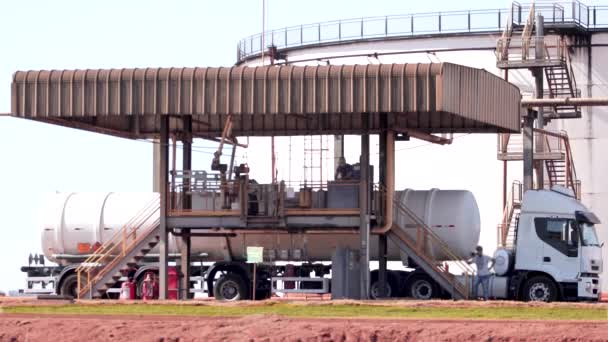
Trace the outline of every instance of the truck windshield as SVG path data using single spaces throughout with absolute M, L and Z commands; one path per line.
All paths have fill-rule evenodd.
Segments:
M 580 226 L 581 227 L 582 243 L 583 246 L 599 246 L 599 243 L 597 235 L 595 229 L 594 225 L 589 223 L 581 223 Z

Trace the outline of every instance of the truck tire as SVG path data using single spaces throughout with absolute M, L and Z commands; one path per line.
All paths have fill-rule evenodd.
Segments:
M 74 298 L 78 298 L 78 275 L 75 273 L 69 275 L 62 281 L 59 294 L 63 296 L 69 296 Z
M 249 288 L 246 283 L 244 279 L 239 274 L 233 273 L 228 273 L 223 275 L 215 282 L 213 290 L 214 296 L 217 300 L 230 301 L 246 300 L 250 298 L 249 293 Z
M 552 280 L 545 276 L 535 276 L 526 281 L 523 291 L 523 299 L 526 301 L 534 301 L 551 302 L 557 300 L 558 298 L 557 288 L 555 284 Z
M 370 287 L 370 298 L 375 300 L 378 299 L 383 299 L 388 298 L 393 296 L 393 286 L 392 282 L 388 279 L 387 278 L 386 285 L 386 296 L 382 297 L 380 297 L 380 284 L 379 280 L 375 279 L 372 283 Z
M 408 282 L 408 292 L 410 297 L 421 300 L 426 300 L 434 298 L 439 296 L 439 292 L 435 283 L 432 279 L 427 276 L 421 275 L 413 276 Z

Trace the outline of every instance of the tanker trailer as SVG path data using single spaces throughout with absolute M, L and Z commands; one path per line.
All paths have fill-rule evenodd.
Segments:
M 266 275 L 308 275 L 313 270 L 318 277 L 330 274 L 332 256 L 337 248 L 358 249 L 360 236 L 355 232 L 343 232 L 327 233 L 275 231 L 271 232 L 241 231 L 228 237 L 192 237 L 191 258 L 198 263 L 190 276 L 191 280 L 205 280 L 210 295 L 226 299 L 246 298 L 250 295 L 245 289 L 249 281 L 246 270 L 247 246 L 264 246 L 264 258 L 271 262 L 259 268 Z M 49 270 L 48 274 L 30 273 L 35 268 L 23 267 L 33 278 L 46 276 L 53 282 L 55 293 L 74 296 L 77 280 L 74 269 L 90 255 L 95 246 L 100 246 L 124 226 L 139 209 L 159 195 L 154 193 L 58 193 L 46 207 L 42 216 L 42 245 L 44 256 L 59 266 L 45 268 Z M 480 231 L 479 211 L 474 196 L 467 190 L 443 190 L 415 191 L 410 189 L 395 193 L 400 202 L 414 212 L 442 239 L 459 258 L 466 258 L 478 243 Z M 388 260 L 398 262 L 393 264 L 408 266 L 407 271 L 394 269 L 387 273 L 387 293 L 393 297 L 413 295 L 418 298 L 432 298 L 443 294 L 440 287 L 427 275 L 413 264 L 411 259 L 390 240 L 388 246 Z M 156 248 L 149 252 L 132 275 L 137 282 L 142 282 L 144 272 L 157 269 L 158 253 Z M 169 240 L 169 258 L 175 260 L 179 255 L 181 240 L 170 233 Z M 449 260 L 449 256 L 435 246 L 430 244 L 424 247 L 427 253 L 439 261 Z M 378 293 L 378 275 L 375 269 L 371 274 L 371 294 L 375 297 Z M 372 235 L 370 241 L 370 257 L 374 260 L 377 256 L 377 235 Z M 403 226 L 411 224 L 408 219 L 396 213 L 394 218 L 396 223 Z M 270 295 L 265 288 L 257 297 Z M 198 202 L 194 196 L 193 203 L 195 210 Z M 120 291 L 117 287 L 108 293 Z M 237 293 L 230 298 L 229 293 Z
M 548 190 L 530 190 L 525 192 L 518 213 L 514 214 L 512 233 L 515 238 L 513 245 L 500 248 L 495 253 L 495 271 L 490 282 L 490 297 L 520 300 L 546 301 L 561 300 L 598 301 L 600 296 L 599 284 L 603 266 L 601 256 L 602 242 L 598 239 L 595 226 L 600 223 L 595 214 L 578 201 L 570 189 L 555 186 Z M 317 284 L 326 289 L 332 269 L 331 260 L 337 250 L 358 250 L 359 236 L 356 229 L 350 232 L 278 231 L 237 231 L 229 236 L 193 238 L 191 256 L 197 267 L 191 267 L 190 282 L 197 280 L 205 284 L 209 295 L 224 300 L 250 299 L 251 268 L 246 262 L 247 246 L 264 246 L 264 260 L 269 262 L 260 265 L 256 274 L 266 286 L 256 287 L 256 299 L 269 296 L 273 277 L 308 279 L 311 286 L 299 286 L 302 291 L 319 292 Z M 407 227 L 426 226 L 449 251 L 423 239 L 416 252 L 437 262 L 467 260 L 478 242 L 480 231 L 479 211 L 474 196 L 469 191 L 432 189 L 428 191 L 405 190 L 397 193 L 395 207 L 406 208 L 411 214 L 405 215 L 403 210 L 394 210 L 394 228 L 390 230 L 387 256 L 394 268 L 387 272 L 387 293 L 394 297 L 407 296 L 424 299 L 442 296 L 447 293 L 423 267 L 411 262 L 421 255 L 407 255 L 392 237 L 398 228 L 413 239 L 416 231 Z M 38 265 L 21 267 L 28 275 L 28 291 L 42 291 L 32 288 L 38 283 L 54 286 L 41 290 L 64 295 L 74 295 L 77 281 L 75 270 L 93 251 L 123 227 L 140 208 L 149 202 L 158 200 L 158 193 L 71 193 L 55 195 L 42 216 L 42 243 L 44 256 L 58 266 L 41 265 L 45 258 L 37 255 L 34 259 Z M 157 250 L 151 250 L 136 266 L 131 276 L 140 282 L 144 272 L 157 270 L 158 256 Z M 180 240 L 171 235 L 169 243 L 170 259 L 178 257 Z M 378 271 L 373 269 L 370 277 L 372 298 L 378 294 Z M 377 257 L 377 235 L 371 235 L 370 257 Z M 201 202 L 193 199 L 194 206 Z M 206 291 L 202 287 L 193 291 Z

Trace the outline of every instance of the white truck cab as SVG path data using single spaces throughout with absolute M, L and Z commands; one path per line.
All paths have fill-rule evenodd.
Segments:
M 594 225 L 600 223 L 597 217 L 575 198 L 570 190 L 562 187 L 554 187 L 550 190 L 530 190 L 524 193 L 516 233 L 516 242 L 514 246 L 514 266 L 510 273 L 509 289 L 512 297 L 517 299 L 543 301 L 564 300 L 598 300 L 600 295 L 600 274 L 603 270 L 601 249 L 604 244 L 599 242 Z

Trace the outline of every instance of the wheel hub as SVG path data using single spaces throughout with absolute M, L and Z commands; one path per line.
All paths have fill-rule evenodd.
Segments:
M 543 283 L 535 283 L 530 287 L 529 294 L 531 300 L 536 301 L 547 301 L 550 295 L 550 291 L 547 285 Z
M 238 294 L 238 284 L 232 281 L 226 281 L 226 282 L 222 284 L 221 291 L 221 292 L 223 296 L 226 300 L 231 300 L 235 298 Z
M 413 291 L 412 292 L 414 297 L 420 299 L 430 299 L 432 296 L 432 288 L 430 284 L 426 281 L 422 280 L 419 280 L 414 283 L 412 287 Z
M 370 291 L 370 294 L 373 299 L 376 299 L 381 298 L 381 290 L 380 285 L 378 281 L 377 281 L 372 284 Z M 385 297 L 391 297 L 392 291 L 391 286 L 390 286 L 387 281 L 385 291 Z

